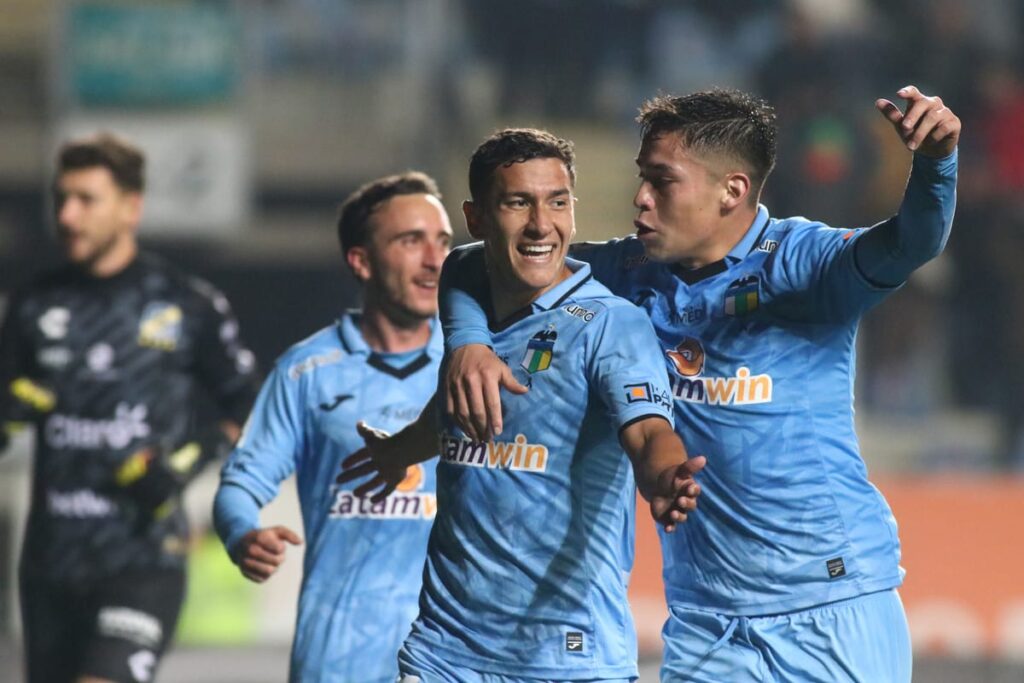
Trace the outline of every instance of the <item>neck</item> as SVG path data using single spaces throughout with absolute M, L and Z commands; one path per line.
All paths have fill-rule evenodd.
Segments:
M 738 210 L 726 215 L 715 230 L 714 238 L 696 253 L 680 259 L 679 264 L 688 269 L 697 269 L 722 260 L 729 254 L 744 237 L 752 225 L 757 215 L 757 208 L 745 208 Z
M 360 330 L 368 346 L 374 351 L 388 353 L 399 353 L 425 347 L 430 339 L 432 331 L 429 319 L 408 317 L 405 321 L 394 315 L 389 315 L 380 307 L 368 301 L 364 307 L 360 322 Z
M 98 278 L 109 278 L 123 271 L 134 261 L 138 254 L 138 246 L 136 240 L 124 240 L 115 244 L 95 260 L 87 264 L 85 269 L 92 276 Z
M 571 276 L 572 272 L 567 265 L 563 265 L 562 270 L 552 283 L 544 287 L 535 289 L 527 289 L 520 283 L 512 284 L 501 282 L 499 277 L 491 270 L 490 274 L 491 302 L 496 320 L 501 321 L 534 302 L 539 297 Z

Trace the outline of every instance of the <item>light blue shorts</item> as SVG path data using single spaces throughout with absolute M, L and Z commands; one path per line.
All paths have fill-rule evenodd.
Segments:
M 419 648 L 413 648 L 403 645 L 398 655 L 400 675 L 397 683 L 560 683 L 567 679 L 551 680 L 480 672 L 445 661 L 443 657 Z M 616 679 L 572 679 L 572 683 L 631 683 L 637 679 L 614 678 Z
M 818 681 L 832 683 L 910 683 L 912 667 L 911 641 L 905 613 L 898 593 L 891 589 L 794 612 L 762 617 L 733 617 L 672 605 L 663 631 L 664 653 L 661 674 L 661 683 L 805 683 Z

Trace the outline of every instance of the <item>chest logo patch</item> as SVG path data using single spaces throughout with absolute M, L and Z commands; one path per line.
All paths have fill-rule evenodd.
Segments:
M 678 374 L 684 377 L 690 377 L 700 375 L 703 371 L 705 356 L 703 348 L 698 340 L 691 337 L 684 337 L 675 349 L 665 351 L 666 355 L 672 363 L 674 368 Z
M 732 282 L 727 289 L 725 295 L 725 314 L 733 316 L 742 316 L 750 313 L 758 308 L 759 300 L 759 279 L 755 274 Z
M 183 315 L 182 309 L 178 305 L 165 302 L 156 301 L 146 305 L 140 320 L 138 339 L 138 345 L 166 351 L 172 351 L 176 349 L 181 338 Z
M 521 362 L 521 365 L 529 374 L 546 370 L 551 366 L 554 345 L 557 338 L 557 332 L 553 329 L 539 331 L 529 340 L 526 352 Z
M 70 313 L 69 309 L 62 307 L 51 307 L 38 319 L 38 326 L 47 339 L 53 340 L 65 338 L 67 334 L 70 317 Z
M 396 486 L 396 490 L 403 493 L 407 493 L 416 491 L 423 487 L 425 478 L 425 472 L 422 464 L 416 464 L 407 468 L 405 478 Z
M 115 358 L 115 353 L 113 348 L 110 344 L 103 342 L 99 342 L 91 347 L 86 354 L 86 361 L 90 370 L 95 373 L 104 373 L 112 368 Z

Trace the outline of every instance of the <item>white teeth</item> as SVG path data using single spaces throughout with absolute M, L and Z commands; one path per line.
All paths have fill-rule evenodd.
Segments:
M 550 253 L 555 248 L 551 245 L 526 245 L 520 247 L 520 250 L 527 254 L 540 255 Z

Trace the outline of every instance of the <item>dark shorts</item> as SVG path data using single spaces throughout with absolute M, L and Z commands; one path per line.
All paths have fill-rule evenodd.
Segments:
M 92 676 L 122 683 L 145 683 L 153 680 L 157 665 L 172 638 L 184 596 L 185 576 L 183 571 L 160 570 L 149 573 L 126 575 L 81 586 L 70 586 L 22 576 L 21 585 L 21 608 L 23 621 L 28 683 L 69 683 L 81 676 Z

